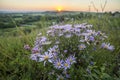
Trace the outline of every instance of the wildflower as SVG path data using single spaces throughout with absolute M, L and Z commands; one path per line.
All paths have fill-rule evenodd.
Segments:
M 57 59 L 54 63 L 54 67 L 58 69 L 62 68 L 63 64 L 63 60 Z
M 24 49 L 29 50 L 30 50 L 30 46 L 27 44 L 28 45 L 24 45 Z
M 40 55 L 39 61 L 42 62 L 40 61 L 44 61 L 44 66 L 47 60 L 49 62 L 52 63 L 52 59 L 51 58 L 53 57 L 52 54 L 50 54 L 47 52 L 46 51 L 44 55 Z
M 49 54 L 51 54 L 55 60 L 57 58 L 58 50 L 58 46 L 54 46 L 54 47 L 49 49 L 48 52 L 49 50 Z
M 50 52 L 56 53 L 59 52 L 59 48 L 58 45 L 54 45 L 53 47 L 49 49 L 49 53 Z
M 48 30 L 47 33 L 47 35 L 52 36 L 52 37 L 55 36 L 54 31 L 52 30 Z
M 91 36 L 91 34 L 95 35 L 96 34 L 95 30 L 87 30 L 87 34 L 88 32 Z
M 49 53 L 53 55 L 53 54 L 58 52 L 57 51 L 55 48 L 51 48 L 47 51 L 49 51 Z
M 58 49 L 58 45 L 54 45 L 53 48 Z
M 72 25 L 68 25 L 70 24 L 66 25 L 63 27 L 65 31 L 65 32 L 69 32 L 72 28 Z
M 83 24 L 78 24 L 73 26 L 75 26 L 75 28 L 84 29 L 87 27 Z
M 66 59 L 63 64 L 63 67 L 66 71 L 66 69 L 70 68 L 70 61 L 67 59 Z
M 47 35 L 47 37 L 42 35 L 41 33 L 39 34 L 38 35 L 35 42 L 35 45 L 32 50 L 32 54 L 30 56 L 31 59 L 36 61 L 43 62 L 45 66 L 46 62 L 51 63 L 52 64 L 55 70 L 57 69 L 62 71 L 62 73 L 58 74 L 60 73 L 56 73 L 56 71 L 52 71 L 52 72 L 48 74 L 57 75 L 57 80 L 62 80 L 66 79 L 71 78 L 68 71 L 67 71 L 74 63 L 78 62 L 78 64 L 82 62 L 85 62 L 80 59 L 79 58 L 76 62 L 76 58 L 75 55 L 73 55 L 67 54 L 67 53 L 75 51 L 76 49 L 73 48 L 76 47 L 74 44 L 78 44 L 78 39 L 80 43 L 81 44 L 77 45 L 77 46 L 79 50 L 84 50 L 88 47 L 86 46 L 92 45 L 88 48 L 93 50 L 88 50 L 90 51 L 97 50 L 98 45 L 104 40 L 108 37 L 103 33 L 100 31 L 94 32 L 96 31 L 91 29 L 92 25 L 88 25 L 85 23 L 82 24 L 78 24 L 70 25 L 72 24 L 62 25 L 55 25 L 50 27 L 46 33 Z M 115 49 L 114 46 L 110 45 L 110 43 L 102 43 L 101 48 L 107 49 L 113 51 Z M 89 74 L 91 74 L 91 68 L 94 64 L 95 66 L 95 62 L 90 61 L 88 67 L 86 68 L 86 72 Z M 69 43 L 67 44 L 63 44 L 65 43 L 61 42 L 63 38 L 69 38 Z M 72 45 L 68 45 L 71 44 L 71 40 L 72 36 L 73 37 L 76 39 L 75 43 L 72 43 Z M 29 49 L 30 48 L 29 45 L 25 45 L 24 47 L 25 49 Z M 47 52 L 44 52 L 44 54 L 39 54 L 42 53 L 47 49 Z M 65 50 L 69 48 L 69 49 L 75 49 L 74 50 Z M 94 44 L 89 44 L 92 42 Z M 68 57 L 66 59 L 66 56 L 70 56 Z M 51 48 L 48 49 L 48 47 L 49 47 Z M 49 46 L 53 46 L 54 47 L 52 47 Z M 64 72 L 65 70 L 65 73 L 63 73 Z M 73 38 L 72 40 L 73 42 Z M 50 44 L 52 45 L 49 45 Z
M 115 49 L 114 46 L 110 45 L 110 43 L 106 44 L 108 43 L 102 43 L 101 48 L 104 48 L 109 50 L 112 51 Z
M 108 50 L 113 51 L 115 49 L 114 46 L 112 46 L 112 45 L 108 47 Z
M 67 53 L 68 51 L 69 50 L 64 50 L 64 53 Z
M 78 45 L 79 50 L 84 50 L 86 48 L 85 44 L 82 44 Z
M 32 53 L 39 53 L 40 51 L 38 45 L 36 46 L 32 49 Z
M 99 31 L 98 30 L 97 35 L 101 35 L 101 31 Z
M 93 36 L 91 36 L 88 38 L 90 39 L 88 40 L 93 42 L 95 40 Z
M 40 37 L 37 37 L 35 43 L 35 45 L 43 45 L 47 40 L 48 39 L 44 36 Z
M 47 38 L 44 36 L 43 35 L 40 39 L 42 39 L 39 41 L 43 42 L 47 41 Z
M 76 62 L 76 60 L 75 56 L 72 56 L 72 55 L 66 59 L 71 62 L 69 63 L 72 64 Z
M 38 53 L 36 54 L 32 54 L 30 55 L 30 59 L 33 60 L 38 61 L 40 56 L 40 54 Z
M 69 38 L 73 35 L 69 34 L 66 34 L 65 37 L 67 38 Z

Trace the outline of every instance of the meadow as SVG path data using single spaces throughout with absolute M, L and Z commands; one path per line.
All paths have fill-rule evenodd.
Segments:
M 71 12 L 59 12 L 61 13 L 53 12 L 47 12 L 45 13 L 39 13 L 35 14 L 35 13 L 30 14 L 26 13 L 14 14 L 7 14 L 2 15 L 1 19 L 0 20 L 5 17 L 9 21 L 1 21 L 0 30 L 0 80 L 57 80 L 108 80 L 120 80 L 120 14 L 119 12 L 113 13 L 93 13 Z M 114 46 L 115 49 L 111 51 L 109 50 L 102 49 L 92 50 L 87 50 L 80 51 L 76 48 L 75 44 L 79 44 L 79 43 L 75 41 L 79 38 L 75 37 L 71 38 L 66 38 L 60 37 L 62 38 L 55 37 L 62 41 L 60 46 L 61 46 L 60 50 L 65 57 L 69 56 L 68 55 L 64 55 L 63 49 L 68 49 L 68 53 L 67 51 L 66 54 L 69 54 L 74 51 L 75 52 L 79 53 L 81 55 L 75 55 L 75 56 L 77 60 L 71 67 L 67 69 L 68 71 L 69 72 L 65 73 L 64 74 L 62 70 L 58 70 L 50 63 L 46 63 L 46 65 L 44 65 L 44 63 L 40 61 L 32 60 L 30 57 L 32 53 L 32 48 L 34 48 L 35 44 L 34 45 L 37 36 L 40 32 L 44 36 L 46 36 L 46 33 L 50 26 L 58 25 L 59 26 L 68 24 L 73 25 L 80 24 L 84 24 L 82 23 L 93 25 L 92 29 L 96 31 L 100 31 L 106 34 L 108 37 L 105 41 L 109 43 Z M 12 25 L 10 29 L 10 27 L 1 27 L 3 23 L 7 23 Z M 30 49 L 27 50 L 23 48 L 25 45 L 29 45 Z M 53 42 L 50 46 L 54 44 L 54 37 L 53 38 L 49 37 Z M 49 48 L 45 46 L 45 51 Z M 91 49 L 92 47 L 91 46 L 87 49 Z M 100 39 L 97 41 L 101 43 Z M 70 47 L 72 44 L 72 50 Z M 69 44 L 69 40 L 71 41 Z M 6 26 L 7 24 L 3 25 Z M 68 75 L 70 76 L 65 76 Z

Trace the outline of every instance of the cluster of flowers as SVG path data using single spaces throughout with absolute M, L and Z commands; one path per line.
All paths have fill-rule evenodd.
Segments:
M 60 53 L 58 46 L 59 45 L 57 45 L 53 46 L 53 47 L 48 49 L 48 52 L 44 52 L 44 54 L 40 54 L 39 51 L 39 49 L 35 47 L 36 48 L 33 48 L 32 52 L 33 50 L 33 55 L 32 53 L 30 58 L 32 58 L 30 59 L 40 62 L 44 61 L 42 62 L 44 62 L 44 67 L 47 61 L 48 62 L 49 62 L 53 64 L 56 69 L 62 69 L 66 70 L 66 69 L 70 68 L 71 65 L 76 62 L 76 59 L 74 55 L 70 55 L 69 57 L 64 60 L 65 59 L 60 59 L 61 56 L 62 58 L 65 57 L 61 54 Z
M 76 39 L 73 41 L 76 41 L 78 45 L 76 50 L 84 51 L 87 47 L 92 45 L 93 46 L 98 46 L 98 44 L 100 45 L 99 48 L 107 49 L 111 51 L 115 50 L 114 49 L 114 46 L 110 45 L 110 43 L 103 43 L 107 37 L 105 34 L 100 31 L 96 31 L 92 29 L 92 25 L 89 25 L 85 23 L 81 24 L 77 24 L 71 25 L 72 24 L 60 25 L 55 25 L 50 27 L 47 31 L 45 35 L 47 36 L 43 36 L 42 33 L 39 33 L 37 37 L 33 48 L 32 49 L 32 53 L 30 57 L 31 59 L 36 61 L 39 62 L 44 62 L 44 66 L 48 63 L 52 63 L 53 67 L 59 70 L 66 70 L 70 68 L 72 64 L 76 63 L 78 61 L 76 61 L 78 57 L 77 58 L 76 53 L 68 53 L 69 50 L 63 49 L 61 49 L 65 51 L 62 51 L 60 50 L 61 46 L 59 46 L 65 42 L 61 42 L 62 39 L 74 39 L 74 36 L 77 37 L 77 41 Z M 27 45 L 23 47 L 28 50 L 28 48 L 31 48 Z M 68 56 L 64 56 L 67 54 L 68 54 Z M 75 47 L 74 45 L 73 47 Z M 70 47 L 70 44 L 69 45 Z M 47 47 L 49 48 L 46 48 Z

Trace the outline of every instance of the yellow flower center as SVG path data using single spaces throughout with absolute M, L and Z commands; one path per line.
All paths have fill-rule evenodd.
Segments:
M 46 61 L 49 57 L 50 56 L 45 56 L 44 58 Z
M 67 68 L 68 64 L 67 63 L 64 64 Z
M 81 48 L 83 48 L 82 44 L 80 47 Z
M 61 65 L 59 61 L 57 64 L 57 66 L 60 66 Z

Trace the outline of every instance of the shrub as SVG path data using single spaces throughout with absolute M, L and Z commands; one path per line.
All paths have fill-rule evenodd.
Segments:
M 43 64 L 47 71 L 43 72 L 46 74 L 47 72 L 48 76 L 47 74 L 48 79 L 65 79 L 76 80 L 80 79 L 84 80 L 89 79 L 110 79 L 110 77 L 105 71 L 105 65 L 101 65 L 103 66 L 100 68 L 95 64 L 98 63 L 94 61 L 94 57 L 90 54 L 93 52 L 96 52 L 103 49 L 104 50 L 114 51 L 114 46 L 110 45 L 111 44 L 105 41 L 107 41 L 107 37 L 104 32 L 103 34 L 101 31 L 97 31 L 93 30 L 93 26 L 86 23 L 82 23 L 84 24 L 78 24 L 70 25 L 72 24 L 60 25 L 55 25 L 50 27 L 45 34 L 43 33 L 39 33 L 36 38 L 34 45 L 34 46 L 31 51 L 32 51 L 32 54 L 30 55 L 30 59 L 35 61 L 36 62 L 44 63 Z M 29 47 L 28 44 L 27 47 Z M 28 51 L 28 48 L 27 49 Z

